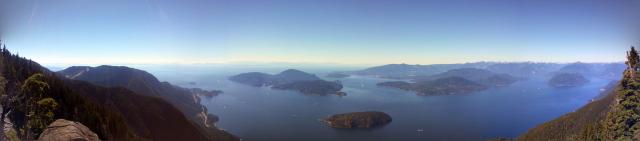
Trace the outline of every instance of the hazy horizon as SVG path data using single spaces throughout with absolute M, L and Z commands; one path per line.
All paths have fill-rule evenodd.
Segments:
M 240 62 L 267 63 L 374 65 L 406 63 L 411 64 L 445 64 L 486 61 L 515 62 L 531 61 L 538 62 L 620 62 L 624 60 L 624 52 L 630 46 L 637 43 L 637 18 L 640 14 L 634 7 L 638 1 L 626 0 L 613 2 L 592 0 L 559 3 L 554 1 L 510 1 L 496 0 L 479 2 L 466 0 L 446 1 L 387 1 L 377 0 L 364 2 L 355 0 L 341 1 L 230 1 L 171 1 L 157 0 L 135 1 L 99 1 L 47 0 L 37 1 L 3 0 L 0 7 L 3 11 L 0 28 L 2 41 L 14 52 L 45 64 L 232 64 Z
M 317 69 L 320 68 L 329 70 L 334 71 L 351 71 L 386 65 L 396 64 L 417 65 L 440 65 L 445 63 L 435 64 L 413 64 L 401 63 L 379 64 L 349 64 L 327 63 L 295 63 L 279 62 L 267 63 L 245 62 L 240 63 L 216 63 L 188 64 L 40 64 L 53 71 L 57 71 L 65 69 L 69 67 L 78 66 L 85 66 L 96 67 L 104 65 L 113 66 L 125 66 L 139 69 L 158 68 L 203 68 L 207 69 L 214 68 L 233 67 L 234 69 L 251 68 L 266 68 L 277 69 L 275 68 L 284 69 L 303 69 L 313 68 Z M 546 63 L 561 64 L 584 63 L 600 63 L 604 64 L 617 63 L 625 63 L 621 61 L 607 62 L 584 62 L 580 61 L 574 62 L 545 62 L 523 61 L 504 62 L 492 61 L 479 61 L 477 62 L 447 63 L 450 64 L 457 64 L 480 63 Z

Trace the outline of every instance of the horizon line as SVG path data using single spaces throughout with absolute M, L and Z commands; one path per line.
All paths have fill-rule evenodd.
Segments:
M 330 66 L 372 66 L 370 67 L 389 65 L 420 65 L 424 66 L 431 65 L 442 65 L 463 64 L 486 63 L 504 64 L 511 63 L 522 63 L 545 64 L 571 64 L 575 63 L 598 64 L 609 64 L 624 63 L 624 61 L 617 61 L 591 62 L 581 61 L 561 62 L 539 61 L 475 61 L 471 62 L 445 63 L 419 64 L 421 63 L 394 63 L 372 64 L 358 64 L 336 63 L 332 63 L 328 62 L 326 63 L 304 62 L 226 62 L 218 63 L 220 62 L 208 63 L 39 63 L 43 66 L 58 67 L 85 66 L 93 67 L 106 65 L 111 66 L 126 66 L 147 65 L 152 66 L 171 65 L 198 66 L 212 66 L 235 65 L 267 65 L 265 66 L 274 65 L 300 65 L 321 66 L 325 65 Z

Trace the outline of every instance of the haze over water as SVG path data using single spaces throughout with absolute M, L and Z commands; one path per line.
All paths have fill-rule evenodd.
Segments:
M 306 95 L 293 91 L 272 90 L 266 87 L 258 88 L 232 82 L 227 79 L 231 75 L 242 73 L 219 68 L 214 69 L 187 71 L 173 72 L 168 70 L 160 71 L 149 71 L 161 79 L 185 87 L 196 87 L 210 90 L 215 89 L 224 91 L 224 93 L 211 99 L 203 99 L 203 104 L 207 106 L 210 112 L 220 116 L 217 126 L 248 141 L 287 140 L 381 140 L 485 140 L 498 137 L 515 137 L 539 124 L 576 110 L 598 96 L 610 81 L 592 78 L 591 83 L 581 87 L 559 89 L 548 86 L 547 79 L 530 79 L 518 82 L 506 87 L 493 88 L 479 92 L 461 95 L 419 96 L 412 92 L 379 87 L 374 84 L 390 80 L 386 79 L 358 76 L 340 79 L 345 87 L 343 91 L 347 92 L 348 96 L 340 97 L 332 95 L 326 96 Z M 372 110 L 385 112 L 393 117 L 393 122 L 383 127 L 374 129 L 356 130 L 333 129 L 322 124 L 317 120 L 338 113 L 365 111 Z M 266 72 L 276 72 L 280 69 L 265 69 Z M 316 74 L 323 76 L 326 71 L 318 70 Z M 188 84 L 195 81 L 195 85 Z M 333 80 L 329 78 L 322 79 Z

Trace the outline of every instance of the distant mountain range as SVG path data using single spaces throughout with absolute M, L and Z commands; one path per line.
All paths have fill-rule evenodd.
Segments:
M 398 79 L 409 79 L 418 76 L 428 76 L 433 75 L 439 73 L 445 72 L 452 69 L 463 68 L 467 67 L 468 68 L 474 68 L 469 66 L 483 65 L 485 63 L 472 63 L 470 64 L 447 64 L 425 65 L 419 65 L 397 64 L 392 64 L 380 66 L 373 67 L 362 70 L 350 72 L 350 74 L 361 75 L 365 75 L 385 78 Z
M 336 94 L 340 95 L 345 94 L 339 91 L 343 88 L 341 83 L 337 81 L 334 82 L 330 81 L 326 81 L 321 79 L 315 75 L 298 70 L 293 69 L 289 69 L 274 75 L 258 72 L 254 72 L 244 73 L 229 77 L 229 80 L 240 83 L 257 87 L 265 86 L 270 87 L 274 89 L 287 90 L 295 90 L 305 94 L 314 94 L 319 95 Z
M 550 85 L 560 87 L 578 86 L 589 82 L 589 78 L 595 78 L 613 80 L 618 80 L 622 78 L 622 72 L 626 69 L 626 65 L 622 63 L 573 63 L 569 64 L 549 63 L 533 63 L 529 62 L 517 63 L 506 63 L 480 62 L 476 63 L 454 64 L 419 65 L 393 64 L 373 67 L 362 70 L 347 72 L 341 72 L 341 74 L 372 76 L 376 77 L 403 80 L 379 83 L 378 86 L 395 88 L 417 92 L 420 95 L 457 94 L 474 92 L 497 86 L 507 86 L 520 80 L 533 78 L 549 80 Z
M 418 95 L 432 95 L 455 94 L 463 94 L 480 91 L 493 87 L 507 86 L 519 80 L 519 79 L 508 74 L 499 74 L 491 72 L 487 70 L 474 68 L 463 68 L 459 69 L 454 69 L 441 73 L 429 76 L 419 76 L 407 77 L 413 82 L 397 81 L 377 83 L 378 86 L 395 88 L 417 92 Z
M 580 73 L 588 77 L 595 77 L 607 79 L 613 79 L 618 80 L 622 77 L 621 73 L 626 67 L 624 63 L 579 63 L 581 62 L 567 64 L 553 63 L 534 63 L 530 62 L 512 63 L 482 62 L 475 63 L 455 64 L 416 65 L 402 64 L 393 64 L 378 66 L 356 71 L 346 72 L 346 74 L 360 75 L 364 75 L 384 78 L 399 79 L 412 79 L 418 77 L 425 77 L 434 75 L 456 69 L 469 68 L 483 69 L 495 73 L 508 74 L 518 78 L 541 77 L 550 77 L 557 73 Z

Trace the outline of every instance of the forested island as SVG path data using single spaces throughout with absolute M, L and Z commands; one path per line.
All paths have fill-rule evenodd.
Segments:
M 282 72 L 278 74 L 274 75 L 258 72 L 252 72 L 240 74 L 230 77 L 229 80 L 239 83 L 257 87 L 261 87 L 264 86 L 279 90 L 294 90 L 304 94 L 317 95 L 325 95 L 334 94 L 343 96 L 345 93 L 340 91 L 343 87 L 340 81 L 327 81 L 321 79 L 315 75 L 298 70 L 293 69 L 289 69 Z
M 396 81 L 379 83 L 376 85 L 383 87 L 388 87 L 417 92 L 418 95 L 440 95 L 459 94 L 463 94 L 480 91 L 487 89 L 488 87 L 468 80 L 460 77 L 448 77 L 446 78 L 441 78 L 436 80 L 430 81 L 424 81 L 412 83 L 401 81 Z
M 307 94 L 323 95 L 330 94 L 338 94 L 343 87 L 340 83 L 321 80 L 313 80 L 311 81 L 300 81 L 289 83 L 284 84 L 276 85 L 272 87 L 273 89 L 288 90 L 296 90 L 302 93 Z
M 354 129 L 373 128 L 383 126 L 391 122 L 392 120 L 391 116 L 383 112 L 375 111 L 369 111 L 365 112 L 358 112 L 339 114 L 333 115 L 327 118 L 320 120 L 325 123 L 329 126 L 335 128 Z

